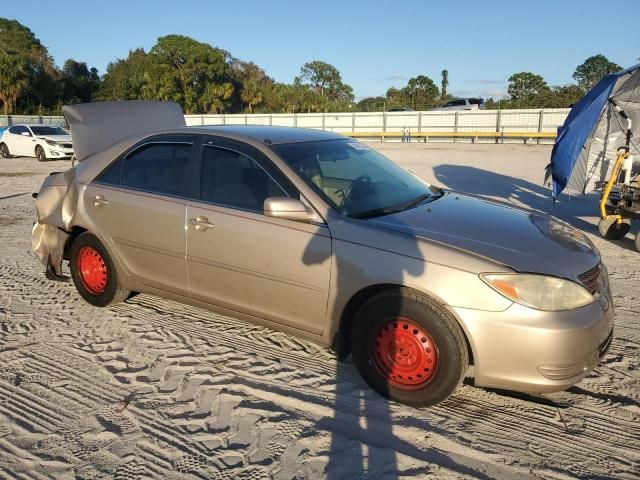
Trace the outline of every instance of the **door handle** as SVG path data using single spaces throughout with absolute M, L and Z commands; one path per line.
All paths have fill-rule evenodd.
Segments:
M 100 207 L 104 206 L 109 205 L 109 202 L 101 195 L 97 195 L 93 197 L 94 205 L 96 207 Z
M 214 224 L 213 224 L 209 222 L 207 217 L 201 216 L 197 216 L 199 217 L 189 219 L 189 224 L 193 226 L 194 226 L 196 231 L 205 231 L 210 228 L 214 228 Z

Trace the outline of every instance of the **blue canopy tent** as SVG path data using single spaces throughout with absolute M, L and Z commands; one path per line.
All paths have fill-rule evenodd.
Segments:
M 584 193 L 589 185 L 594 186 L 596 181 L 605 181 L 614 162 L 617 148 L 625 144 L 628 126 L 626 116 L 630 117 L 632 128 L 631 153 L 639 153 L 636 146 L 640 144 L 637 137 L 640 125 L 640 64 L 625 70 L 603 77 L 580 101 L 575 104 L 561 128 L 552 152 L 550 167 L 553 186 L 553 197 L 557 198 L 564 189 L 568 188 Z

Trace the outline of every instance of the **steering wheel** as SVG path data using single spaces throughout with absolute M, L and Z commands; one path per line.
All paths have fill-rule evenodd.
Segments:
M 346 191 L 344 195 L 344 200 L 343 198 L 342 206 L 346 206 L 351 202 L 352 198 L 352 194 L 357 185 L 367 185 L 371 186 L 372 182 L 371 178 L 368 174 L 363 174 L 356 178 L 351 184 Z

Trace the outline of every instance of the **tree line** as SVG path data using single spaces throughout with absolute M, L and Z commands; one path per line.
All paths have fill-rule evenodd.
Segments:
M 447 91 L 449 76 L 447 69 L 441 71 L 439 86 L 425 74 L 408 79 L 407 85 L 401 88 L 389 88 L 384 96 L 364 98 L 355 104 L 353 88 L 344 82 L 338 69 L 320 59 L 305 63 L 292 83 L 277 82 L 255 63 L 236 58 L 227 51 L 182 35 L 162 36 L 149 51 L 139 48 L 130 51 L 127 57 L 110 62 L 102 76 L 85 62 L 68 59 L 61 68 L 56 66 L 47 49 L 29 28 L 16 21 L 0 18 L 0 104 L 3 114 L 60 114 L 62 105 L 101 100 L 117 100 L 138 99 L 176 101 L 187 114 L 218 113 L 280 113 L 346 111 L 377 111 L 400 107 L 424 110 L 439 106 L 454 98 Z M 508 98 L 498 100 L 487 99 L 487 108 L 535 108 L 567 107 L 574 104 L 601 76 L 621 69 L 602 55 L 595 55 L 577 67 L 573 77 L 577 84 L 550 87 L 542 77 L 530 72 L 516 73 L 509 78 Z

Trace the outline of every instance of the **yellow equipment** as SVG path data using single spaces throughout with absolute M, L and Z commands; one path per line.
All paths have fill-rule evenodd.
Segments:
M 600 235 L 604 238 L 615 240 L 621 239 L 629 232 L 632 219 L 640 218 L 640 180 L 636 181 L 634 186 L 629 180 L 630 172 L 625 172 L 625 178 L 621 179 L 620 174 L 626 162 L 629 158 L 629 145 L 618 148 L 616 159 L 609 179 L 603 187 L 600 202 L 600 221 L 598 227 Z M 635 247 L 640 252 L 640 231 L 635 237 Z M 619 197 L 611 202 L 612 192 L 615 186 Z M 628 161 L 625 170 L 630 170 L 632 162 Z

